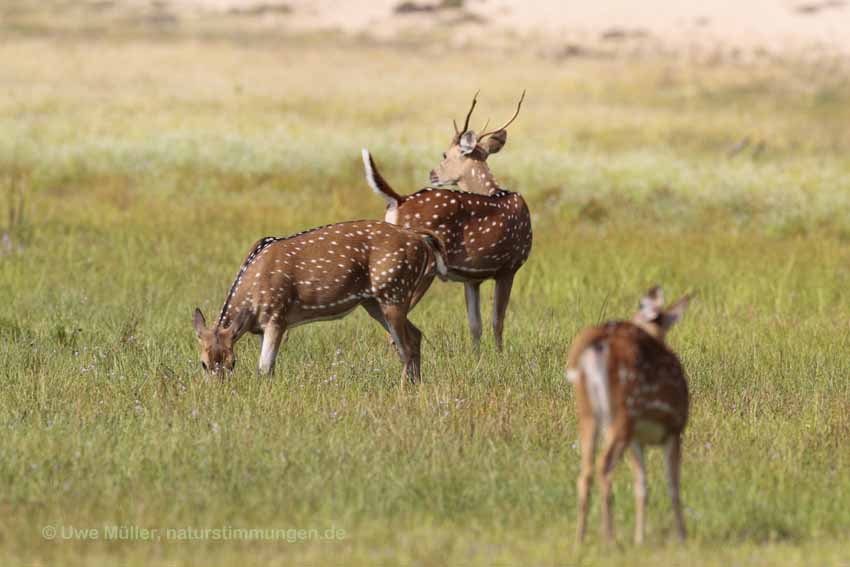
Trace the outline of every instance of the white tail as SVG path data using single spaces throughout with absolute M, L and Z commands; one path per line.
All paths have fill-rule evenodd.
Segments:
M 366 148 L 362 148 L 362 155 L 367 183 L 374 192 L 384 198 L 388 207 L 397 207 L 400 197 L 383 178 L 377 170 L 370 153 Z

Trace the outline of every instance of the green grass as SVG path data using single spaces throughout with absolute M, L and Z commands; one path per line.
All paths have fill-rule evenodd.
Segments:
M 320 42 L 241 45 L 220 41 L 80 40 L 15 38 L 0 45 L 0 190 L 25 198 L 24 218 L 11 227 L 0 265 L 0 360 L 3 388 L 0 398 L 0 563 L 13 565 L 76 564 L 448 564 L 839 564 L 848 560 L 850 524 L 850 401 L 847 286 L 850 281 L 850 103 L 850 91 L 842 77 L 801 66 L 708 66 L 612 60 L 556 62 L 516 52 L 508 69 L 499 53 L 427 51 Z M 435 284 L 411 318 L 424 330 L 423 385 L 399 391 L 401 367 L 378 326 L 360 311 L 342 321 L 298 328 L 283 347 L 274 379 L 256 378 L 257 341 L 240 342 L 236 375 L 224 383 L 201 376 L 191 322 L 193 307 L 216 313 L 246 250 L 260 235 L 285 235 L 320 223 L 381 216 L 383 203 L 364 185 L 358 148 L 369 146 L 387 178 L 403 193 L 420 188 L 451 136 L 451 117 L 461 117 L 477 87 L 484 89 L 473 124 L 506 118 L 523 86 L 530 95 L 502 153 L 490 159 L 496 177 L 527 195 L 535 228 L 534 250 L 516 282 L 507 325 L 507 352 L 496 355 L 489 332 L 480 359 L 471 353 L 459 285 Z M 664 283 L 670 296 L 694 289 L 698 298 L 670 339 L 689 372 L 693 411 L 686 435 L 682 491 L 691 538 L 684 548 L 673 544 L 660 454 L 651 453 L 648 545 L 632 548 L 633 503 L 627 466 L 617 471 L 615 511 L 621 548 L 607 550 L 594 531 L 582 551 L 573 545 L 578 458 L 572 394 L 562 376 L 566 348 L 579 327 L 632 313 L 640 295 L 653 282 Z M 340 541 L 45 541 L 43 526 L 101 527 L 114 524 L 156 528 L 341 528 L 346 534 Z M 725 154 L 744 135 L 767 143 L 763 153 Z

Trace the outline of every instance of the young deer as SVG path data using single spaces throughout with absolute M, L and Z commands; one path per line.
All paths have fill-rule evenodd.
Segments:
M 467 127 L 477 101 L 477 92 L 461 131 L 455 126 L 455 134 L 441 164 L 430 173 L 431 183 L 438 187 L 456 185 L 463 191 L 429 188 L 423 189 L 411 195 L 401 196 L 382 177 L 368 151 L 362 151 L 367 181 L 371 188 L 387 201 L 385 221 L 408 228 L 431 230 L 446 242 L 448 279 L 464 283 L 467 315 L 475 349 L 479 348 L 482 329 L 480 306 L 480 286 L 485 280 L 495 279 L 493 328 L 497 350 L 502 351 L 504 320 L 515 274 L 528 258 L 532 244 L 531 218 L 524 199 L 517 193 L 510 192 L 500 187 L 491 174 L 486 162 L 488 156 L 501 150 L 507 139 L 507 128 L 518 116 L 525 93 L 523 93 L 513 117 L 501 127 L 478 135 Z M 415 296 L 413 306 L 420 299 Z
M 662 289 L 656 286 L 640 301 L 640 309 L 631 322 L 619 321 L 585 329 L 578 334 L 570 347 L 566 370 L 568 380 L 574 384 L 577 402 L 581 455 L 581 470 L 578 479 L 578 542 L 584 535 L 597 435 L 603 433 L 603 451 L 597 464 L 601 487 L 603 529 L 609 543 L 614 537 L 611 509 L 611 486 L 613 469 L 624 451 L 629 448 L 629 462 L 633 471 L 636 506 L 635 542 L 643 541 L 647 492 L 643 454 L 645 445 L 664 444 L 668 485 L 679 538 L 684 541 L 685 529 L 679 494 L 681 451 L 681 436 L 687 421 L 689 400 L 686 380 L 680 361 L 664 342 L 667 331 L 682 317 L 690 299 L 687 295 L 665 309 Z
M 355 221 L 324 226 L 283 238 L 266 237 L 256 243 L 244 261 L 228 294 L 215 325 L 209 328 L 200 309 L 195 310 L 194 325 L 201 352 L 201 364 L 207 373 L 219 373 L 223 370 L 232 371 L 235 364 L 234 345 L 246 331 L 261 335 L 260 373 L 272 373 L 282 336 L 287 329 L 309 322 L 342 318 L 360 305 L 393 336 L 408 379 L 415 382 L 419 378 L 421 332 L 407 318 L 413 296 L 420 297 L 432 283 L 436 271 L 445 276 L 445 249 L 439 238 L 429 232 L 407 230 L 379 221 Z

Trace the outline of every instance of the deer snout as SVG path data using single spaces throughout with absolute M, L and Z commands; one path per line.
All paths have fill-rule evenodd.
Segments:
M 209 376 L 213 376 L 219 378 L 223 378 L 227 377 L 234 372 L 235 366 L 235 359 L 228 361 L 228 360 L 212 363 L 209 365 L 202 361 L 202 367 L 205 373 Z
M 439 178 L 435 170 L 431 169 L 429 176 L 429 180 L 431 184 L 436 185 L 440 185 L 441 183 Z

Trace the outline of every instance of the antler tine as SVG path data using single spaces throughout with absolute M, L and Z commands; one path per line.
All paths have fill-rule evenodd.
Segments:
M 475 94 L 472 101 L 471 106 L 466 117 L 462 131 L 457 133 L 462 134 L 468 130 L 470 118 L 477 103 L 477 97 L 480 92 L 480 88 Z
M 481 130 L 482 131 L 486 131 L 487 127 L 489 124 L 490 119 L 488 118 Z
M 458 130 L 457 124 L 456 120 L 453 119 L 453 124 L 456 135 L 460 134 L 460 132 Z
M 506 129 L 518 116 L 527 90 L 523 90 L 521 97 L 519 101 L 515 112 L 511 118 L 502 126 L 494 130 L 485 132 L 479 135 L 478 141 L 480 141 L 487 136 Z

